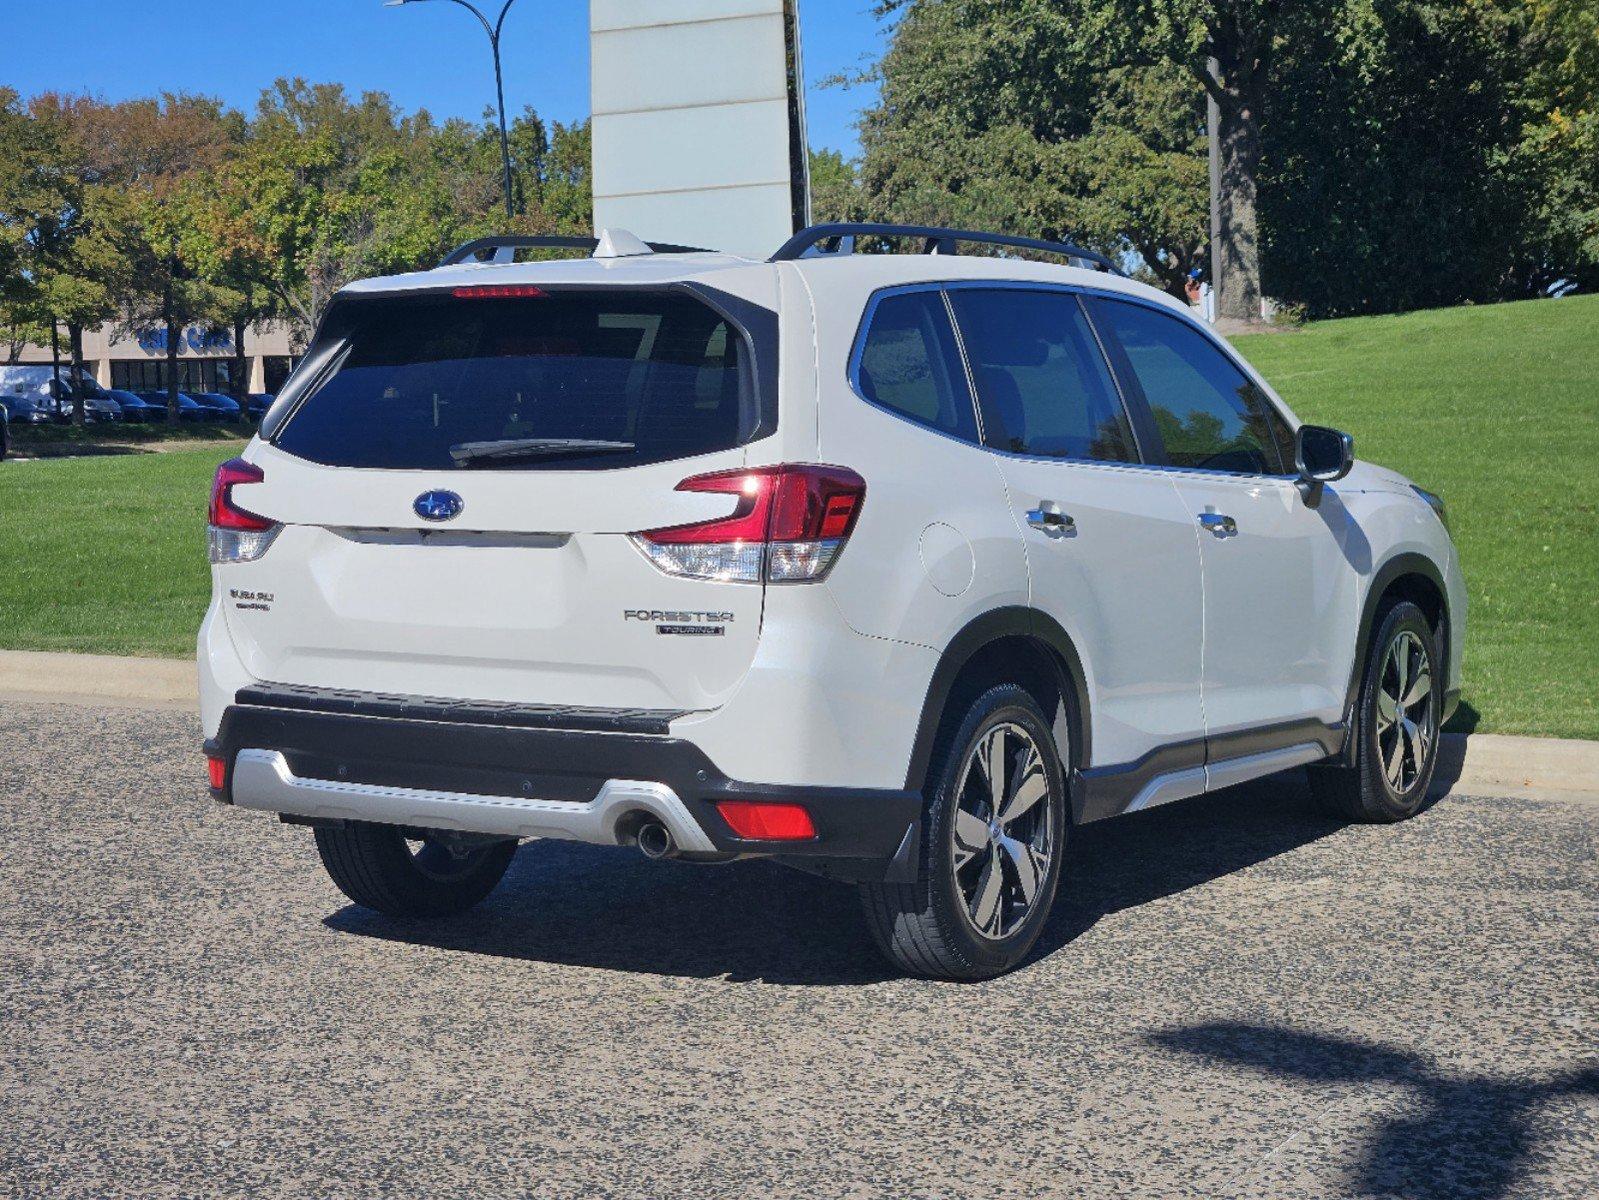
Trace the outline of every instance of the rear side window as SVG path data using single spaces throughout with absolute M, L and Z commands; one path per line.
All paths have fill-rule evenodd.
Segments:
M 982 410 L 985 442 L 998 450 L 1052 457 L 1127 462 L 1136 460 L 1131 429 L 1103 356 L 1074 294 L 1017 289 L 956 288 L 950 292 Z
M 750 437 L 757 424 L 745 344 L 737 330 L 712 308 L 684 295 L 565 292 L 518 299 L 399 298 L 358 302 L 345 349 L 328 378 L 301 403 L 274 439 L 282 449 L 315 463 L 365 468 L 605 469 L 682 458 L 732 448 Z M 498 452 L 463 456 L 463 447 L 487 447 Z
M 1292 433 L 1260 389 L 1205 337 L 1179 319 L 1138 304 L 1096 298 L 1094 312 L 1126 355 L 1127 363 L 1148 404 L 1171 465 L 1235 473 L 1286 474 L 1282 447 L 1288 445 L 1291 463 Z
M 978 440 L 975 415 L 942 295 L 938 291 L 922 290 L 888 295 L 877 302 L 861 345 L 855 373 L 858 388 L 867 400 L 920 424 L 973 443 Z

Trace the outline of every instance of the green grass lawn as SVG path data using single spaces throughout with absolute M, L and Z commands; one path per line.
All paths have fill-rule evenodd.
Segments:
M 193 655 L 197 629 L 210 593 L 205 544 L 205 514 L 211 478 L 217 465 L 243 446 L 234 441 L 174 452 L 0 462 L 0 647 L 166 656 Z
M 1352 432 L 1358 456 L 1402 472 L 1446 499 L 1466 578 L 1470 606 L 1461 717 L 1469 724 L 1474 709 L 1483 731 L 1599 739 L 1599 450 L 1599 295 L 1316 323 L 1291 334 L 1242 336 L 1235 342 L 1302 418 Z
M 1242 337 L 1237 343 L 1303 417 L 1351 431 L 1360 456 L 1399 470 L 1447 499 L 1466 574 L 1471 605 L 1462 715 L 1489 731 L 1599 738 L 1599 521 L 1593 489 L 1599 469 L 1599 296 L 1322 322 L 1293 333 Z M 176 656 L 190 654 L 208 591 L 203 515 L 212 468 L 235 448 L 216 442 L 203 449 L 0 464 L 0 646 Z

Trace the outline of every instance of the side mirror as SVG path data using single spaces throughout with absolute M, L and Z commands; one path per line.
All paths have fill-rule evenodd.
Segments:
M 1313 425 L 1301 425 L 1296 432 L 1295 443 L 1296 468 L 1301 482 L 1307 484 L 1319 484 L 1339 480 L 1349 473 L 1354 463 L 1352 435 L 1331 428 Z

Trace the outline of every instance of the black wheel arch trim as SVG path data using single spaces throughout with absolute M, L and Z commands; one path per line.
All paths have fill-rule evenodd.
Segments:
M 1445 641 L 1439 647 L 1438 671 L 1445 696 L 1458 695 L 1458 682 L 1449 678 L 1450 652 L 1454 635 L 1448 592 L 1443 573 L 1433 560 L 1418 552 L 1402 552 L 1386 560 L 1374 574 L 1364 599 L 1345 699 L 1345 722 L 1351 730 L 1355 727 L 1354 716 L 1372 638 L 1375 634 L 1378 614 L 1383 598 L 1395 581 L 1408 575 L 1419 575 L 1429 580 L 1437 590 L 1440 600 L 1440 626 Z M 1344 758 L 1349 758 L 1357 740 L 1351 737 L 1344 748 Z
M 1090 709 L 1086 678 L 1077 649 L 1063 627 L 1045 612 L 1019 605 L 993 609 L 973 619 L 950 640 L 933 673 L 925 697 L 906 776 L 906 790 L 921 791 L 926 778 L 934 745 L 954 684 L 963 669 L 982 648 L 1006 638 L 1023 637 L 1037 641 L 1055 652 L 1057 666 L 1064 665 L 1064 676 L 1058 679 L 1072 728 L 1071 762 L 1065 764 L 1069 776 L 1075 776 L 1075 768 L 1091 761 Z

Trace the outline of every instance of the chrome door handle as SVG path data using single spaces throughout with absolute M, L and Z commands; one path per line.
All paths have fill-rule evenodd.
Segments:
M 1042 501 L 1038 507 L 1028 511 L 1025 515 L 1028 524 L 1047 533 L 1071 534 L 1075 532 L 1075 520 L 1061 510 L 1058 504 L 1051 501 Z
M 1237 534 L 1237 524 L 1232 516 L 1213 512 L 1206 512 L 1198 515 L 1198 519 L 1201 525 L 1219 538 Z

